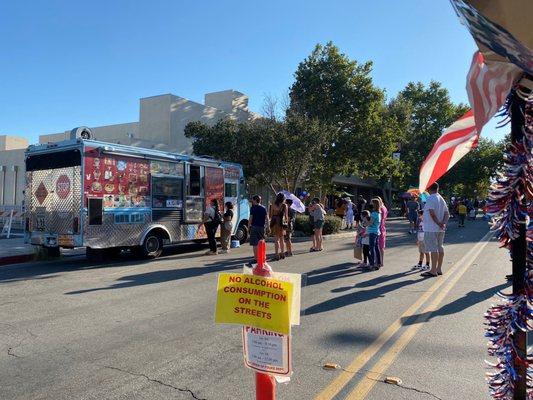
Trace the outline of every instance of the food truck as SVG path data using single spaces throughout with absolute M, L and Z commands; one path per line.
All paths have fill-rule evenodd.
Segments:
M 127 248 L 145 257 L 158 257 L 164 245 L 192 241 L 202 241 L 207 237 L 202 221 L 203 215 L 211 200 L 218 199 L 221 211 L 225 202 L 232 202 L 234 206 L 234 237 L 242 242 L 247 241 L 248 233 L 249 203 L 241 165 L 212 159 L 208 157 L 199 157 L 104 142 L 79 137 L 55 143 L 30 145 L 25 153 L 26 173 L 26 242 L 44 247 L 50 255 L 58 255 L 61 248 L 87 247 L 87 257 L 100 258 Z

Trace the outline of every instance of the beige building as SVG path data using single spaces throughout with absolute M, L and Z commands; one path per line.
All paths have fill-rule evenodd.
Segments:
M 29 141 L 23 137 L 14 136 L 0 135 L 0 206 L 11 205 L 20 205 L 22 202 L 25 183 L 24 153 Z
M 184 128 L 189 122 L 198 121 L 211 125 L 224 118 L 229 118 L 241 121 L 250 121 L 261 117 L 248 109 L 248 96 L 233 89 L 205 94 L 204 105 L 172 94 L 164 94 L 140 99 L 139 121 L 105 126 L 91 127 L 94 139 L 109 142 L 183 153 L 192 153 L 192 142 L 184 136 Z M 24 151 L 28 145 L 28 141 L 20 136 L 0 136 L 0 205 L 20 205 L 22 201 L 25 182 Z M 55 142 L 70 139 L 72 127 L 61 133 L 39 135 L 39 143 Z M 82 120 L 79 125 L 84 125 Z

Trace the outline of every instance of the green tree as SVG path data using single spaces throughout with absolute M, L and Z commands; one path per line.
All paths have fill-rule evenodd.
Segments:
M 303 116 L 311 119 L 315 118 L 333 129 L 330 141 L 324 145 L 322 153 L 310 170 L 309 177 L 309 184 L 323 190 L 331 189 L 331 179 L 336 174 L 356 174 L 362 177 L 372 177 L 378 179 L 386 179 L 396 167 L 392 160 L 392 154 L 396 147 L 396 122 L 393 115 L 389 114 L 384 102 L 384 92 L 374 85 L 371 77 L 372 63 L 368 62 L 361 64 L 341 53 L 338 48 L 330 42 L 325 45 L 318 44 L 309 56 L 299 65 L 295 74 L 295 81 L 290 89 L 290 100 L 289 113 Z
M 185 129 L 185 136 L 193 140 L 193 152 L 198 155 L 208 155 L 217 158 L 242 164 L 247 178 L 254 183 L 268 185 L 274 193 L 284 188 L 293 192 L 306 176 L 312 165 L 316 163 L 317 154 L 320 154 L 325 143 L 329 141 L 329 131 L 327 127 L 316 119 L 311 120 L 305 117 L 297 115 L 288 115 L 284 121 L 278 121 L 274 118 L 267 118 L 245 123 L 238 123 L 232 120 L 222 120 L 210 127 L 200 122 L 193 122 L 188 124 Z
M 497 171 L 503 164 L 503 158 L 502 156 L 505 145 L 505 139 L 499 142 L 495 142 L 489 139 L 481 138 L 476 149 L 472 150 L 455 165 L 440 179 L 440 183 L 445 193 L 449 195 L 485 198 L 488 194 L 491 182 L 496 175 Z
M 389 114 L 393 115 L 398 125 L 398 137 L 401 141 L 401 153 L 405 174 L 400 186 L 418 185 L 420 167 L 436 141 L 441 135 L 443 131 L 469 109 L 465 104 L 456 105 L 451 100 L 447 89 L 438 82 L 432 81 L 427 87 L 421 82 L 408 84 L 388 105 Z

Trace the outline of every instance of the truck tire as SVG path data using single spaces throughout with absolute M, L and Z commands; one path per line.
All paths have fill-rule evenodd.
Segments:
M 234 236 L 237 241 L 238 239 L 240 243 L 243 244 L 248 240 L 249 233 L 248 228 L 246 224 L 240 224 L 238 227 L 236 232 Z
M 100 262 L 105 260 L 107 255 L 108 254 L 107 249 L 100 249 L 88 247 L 86 249 L 86 257 L 88 261 L 95 262 Z
M 47 258 L 56 258 L 60 257 L 61 253 L 60 251 L 60 247 L 45 247 L 46 251 L 46 254 Z
M 156 258 L 160 256 L 163 250 L 163 240 L 160 235 L 154 232 L 149 232 L 145 238 L 142 244 L 138 250 L 140 254 L 143 258 Z

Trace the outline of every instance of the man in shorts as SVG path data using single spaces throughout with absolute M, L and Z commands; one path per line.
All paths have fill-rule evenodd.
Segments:
M 259 241 L 265 239 L 265 226 L 268 226 L 268 214 L 266 208 L 261 204 L 262 198 L 258 195 L 254 195 L 252 199 L 252 205 L 250 209 L 250 216 L 248 224 L 248 228 L 250 233 L 250 245 L 253 246 L 254 259 L 257 260 L 257 248 Z
M 425 250 L 431 254 L 431 269 L 421 275 L 428 277 L 435 277 L 442 274 L 442 267 L 444 255 L 444 249 L 443 244 L 446 227 L 449 217 L 449 211 L 446 202 L 438 192 L 439 186 L 437 182 L 429 186 L 428 191 L 430 195 L 427 199 L 424 207 L 423 220 L 424 240 Z

